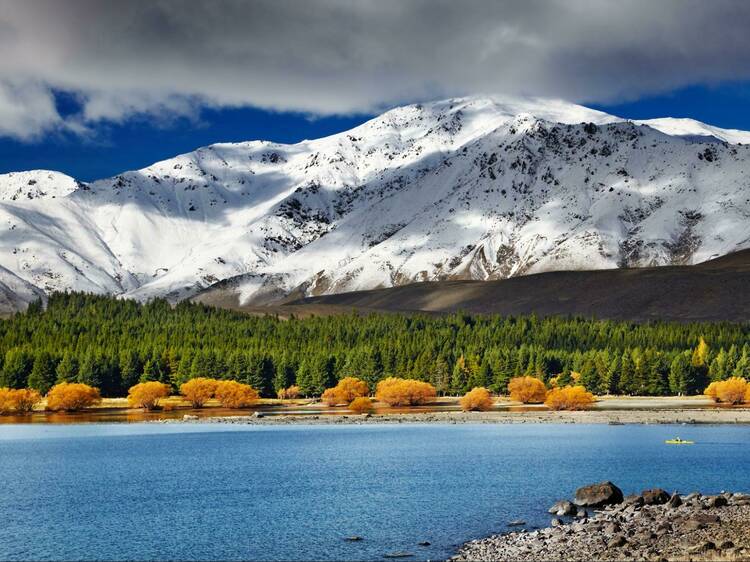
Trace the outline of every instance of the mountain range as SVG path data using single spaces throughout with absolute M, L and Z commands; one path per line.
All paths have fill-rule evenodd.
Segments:
M 426 281 L 495 280 L 553 271 L 631 268 L 697 264 L 750 247 L 750 132 L 716 128 L 693 120 L 667 118 L 636 122 L 558 100 L 471 97 L 397 107 L 351 130 L 325 138 L 287 145 L 258 141 L 213 145 L 107 179 L 85 183 L 54 171 L 36 170 L 0 175 L 0 309 L 10 313 L 53 291 L 78 290 L 141 299 L 164 297 L 172 301 L 215 294 L 243 305 L 261 305 L 301 298 L 397 286 Z

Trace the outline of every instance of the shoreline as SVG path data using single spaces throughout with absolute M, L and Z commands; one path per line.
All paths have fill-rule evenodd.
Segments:
M 383 413 L 379 414 L 279 414 L 269 415 L 258 412 L 253 414 L 230 416 L 200 417 L 187 415 L 182 418 L 155 420 L 151 423 L 203 423 L 259 425 L 337 425 L 392 424 L 537 424 L 607 424 L 611 425 L 642 424 L 750 424 L 750 409 L 732 409 L 726 408 L 706 409 L 684 409 L 677 410 L 597 410 L 575 411 L 535 411 L 513 412 L 508 411 L 468 412 Z
M 617 498 L 604 506 L 583 507 L 576 493 L 576 504 L 562 500 L 546 512 L 552 512 L 551 526 L 541 529 L 511 531 L 464 543 L 450 560 L 454 562 L 466 562 L 474 560 L 527 562 L 569 560 L 648 560 L 671 561 L 694 560 L 750 560 L 750 495 L 730 492 L 709 496 L 694 492 L 686 495 L 669 494 L 658 487 L 635 495 Z M 607 482 L 587 488 L 611 484 Z M 524 521 L 511 522 L 520 526 Z

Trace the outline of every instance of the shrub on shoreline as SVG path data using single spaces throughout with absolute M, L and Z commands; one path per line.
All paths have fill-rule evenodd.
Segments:
M 424 404 L 428 400 L 437 396 L 435 387 L 428 383 L 411 379 L 405 379 L 390 377 L 379 382 L 377 386 L 375 395 L 376 399 L 391 406 L 403 406 Z
M 0 388 L 0 414 L 17 413 L 27 413 L 33 410 L 33 408 L 41 399 L 41 395 L 36 390 L 30 389 L 13 389 L 5 388 Z
M 354 399 L 365 396 L 369 393 L 369 388 L 366 382 L 354 377 L 347 377 L 340 380 L 336 386 L 325 390 L 321 397 L 323 402 L 330 406 L 334 406 L 343 403 L 347 404 L 351 403 Z
M 549 392 L 545 401 L 545 405 L 554 410 L 580 410 L 588 408 L 595 400 L 594 395 L 586 390 L 583 386 L 568 386 L 563 388 L 557 388 L 553 389 Z
M 170 394 L 170 389 L 169 385 L 155 381 L 150 381 L 137 384 L 133 386 L 129 389 L 128 400 L 128 406 L 132 408 L 143 408 L 147 410 L 152 410 L 157 407 L 159 399 L 168 397 Z
M 191 403 L 194 408 L 200 408 L 210 399 L 214 396 L 218 381 L 214 379 L 198 377 L 189 380 L 180 386 L 180 393 Z
M 460 400 L 460 406 L 463 411 L 486 411 L 491 410 L 494 402 L 490 393 L 486 388 L 480 387 L 475 387 L 464 395 Z
M 101 399 L 100 393 L 98 389 L 82 383 L 64 383 L 55 384 L 47 395 L 47 402 L 46 409 L 53 411 L 75 411 L 87 408 L 99 403 Z
M 543 381 L 537 378 L 528 376 L 512 378 L 508 385 L 509 394 L 512 400 L 524 403 L 543 403 L 547 395 L 547 390 Z
M 349 404 L 349 408 L 352 412 L 360 414 L 372 412 L 373 408 L 373 404 L 372 400 L 368 397 L 361 396 L 356 398 Z
M 277 397 L 280 399 L 297 399 L 300 395 L 300 387 L 296 385 L 289 386 L 291 387 L 280 389 L 277 393 Z
M 222 406 L 228 408 L 243 408 L 251 406 L 258 400 L 259 396 L 258 392 L 249 385 L 229 380 L 218 381 L 215 388 L 215 396 Z
M 745 378 L 737 377 L 732 377 L 722 381 L 717 381 L 710 383 L 703 393 L 717 402 L 721 402 L 735 405 L 744 403 L 750 401 L 750 386 Z

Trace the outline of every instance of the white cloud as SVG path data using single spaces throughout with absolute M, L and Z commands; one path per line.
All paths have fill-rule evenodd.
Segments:
M 246 106 L 308 112 L 317 115 L 372 111 L 400 102 L 441 96 L 477 93 L 522 94 L 559 97 L 586 103 L 630 98 L 691 84 L 750 78 L 750 3 L 739 0 L 634 0 L 620 3 L 590 0 L 486 0 L 303 0 L 127 0 L 0 0 L 0 134 L 27 139 L 62 126 L 76 127 L 101 120 L 121 121 L 137 113 L 190 115 L 202 106 Z M 63 120 L 55 109 L 50 89 L 72 91 L 85 100 L 82 115 Z

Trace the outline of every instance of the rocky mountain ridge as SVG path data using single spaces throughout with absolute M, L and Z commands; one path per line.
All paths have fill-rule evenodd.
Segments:
M 229 291 L 240 302 L 263 304 L 297 296 L 311 296 L 445 279 L 496 279 L 554 270 L 598 269 L 696 263 L 750 247 L 750 154 L 748 133 L 724 130 L 692 121 L 667 119 L 636 123 L 565 102 L 545 100 L 507 100 L 483 97 L 448 100 L 396 108 L 348 132 L 293 145 L 253 142 L 214 145 L 111 178 L 85 184 L 48 170 L 0 175 L 0 294 L 7 307 L 18 309 L 40 294 L 61 290 L 81 290 L 140 299 L 163 297 L 176 301 L 207 291 Z

